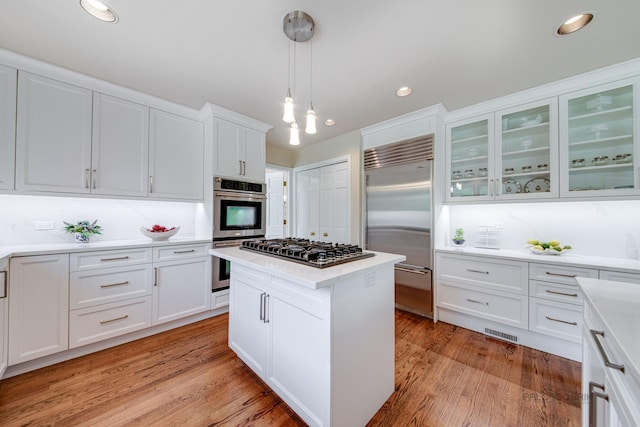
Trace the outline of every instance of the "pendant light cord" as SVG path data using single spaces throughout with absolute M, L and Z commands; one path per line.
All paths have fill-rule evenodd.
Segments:
M 312 110 L 313 108 L 312 100 L 313 76 L 313 44 L 312 40 L 309 41 L 310 45 L 310 104 Z

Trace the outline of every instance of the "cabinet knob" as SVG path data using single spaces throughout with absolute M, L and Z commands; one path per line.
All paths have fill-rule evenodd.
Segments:
M 315 236 L 315 232 L 310 232 L 311 237 L 312 236 Z
M 323 235 L 324 237 L 328 237 L 328 233 L 326 232 L 324 232 Z

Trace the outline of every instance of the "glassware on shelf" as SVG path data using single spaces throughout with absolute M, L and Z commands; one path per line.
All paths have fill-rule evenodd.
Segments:
M 615 156 L 614 161 L 618 164 L 631 163 L 632 159 L 632 155 L 630 154 L 619 154 Z
M 511 168 L 506 168 L 504 169 L 504 173 L 505 175 L 509 175 L 514 173 L 514 168 L 509 167 Z
M 571 163 L 573 168 L 584 167 L 585 165 L 585 159 L 573 159 Z
M 544 163 L 542 164 L 538 164 L 537 167 L 539 171 L 543 171 L 548 169 L 548 164 Z
M 475 173 L 472 169 L 469 169 L 465 170 L 464 176 L 467 178 L 471 178 L 475 177 Z
M 472 147 L 468 149 L 467 148 L 467 152 L 468 156 L 473 157 L 474 157 L 478 156 L 479 152 L 478 148 Z
M 452 176 L 454 179 L 458 179 L 462 178 L 463 175 L 462 175 L 461 171 L 454 171 L 452 172 Z
M 488 174 L 488 169 L 483 167 L 478 169 L 478 176 L 481 177 L 486 177 Z
M 530 138 L 528 138 L 521 141 L 521 146 L 522 144 L 523 149 L 527 150 L 532 146 L 533 142 L 534 141 Z
M 597 156 L 593 158 L 592 162 L 594 166 L 600 166 L 607 165 L 608 163 L 608 156 Z
M 524 166 L 522 166 L 522 172 L 525 173 L 527 172 L 531 172 L 532 168 L 532 166 L 528 165 Z

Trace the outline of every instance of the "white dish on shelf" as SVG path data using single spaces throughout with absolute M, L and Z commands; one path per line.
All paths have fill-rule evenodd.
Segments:
M 539 113 L 534 119 L 529 119 L 523 118 L 520 127 L 528 127 L 536 125 L 541 123 L 542 121 L 542 117 Z
M 562 251 L 558 251 L 554 249 L 549 248 L 541 251 L 537 249 L 534 249 L 532 245 L 527 245 L 526 248 L 531 252 L 537 255 L 561 255 L 563 254 L 571 251 L 571 249 L 563 249 Z
M 514 194 L 515 193 L 521 193 L 522 189 L 520 182 L 513 180 L 505 180 L 503 181 L 504 189 L 504 193 Z
M 610 96 L 598 94 L 597 96 L 586 102 L 586 109 L 592 109 L 601 110 L 605 107 L 609 107 L 612 103 L 612 97 Z
M 533 142 L 534 141 L 530 138 L 528 138 L 521 141 L 521 143 L 522 147 L 526 150 L 530 148 L 532 146 Z
M 600 124 L 589 127 L 587 130 L 588 133 L 593 134 L 593 137 L 597 138 L 601 138 L 605 134 L 603 133 L 608 132 L 609 129 L 607 125 L 601 124 Z
M 524 189 L 526 193 L 548 192 L 550 188 L 550 183 L 549 179 L 540 177 L 532 179 L 525 184 Z

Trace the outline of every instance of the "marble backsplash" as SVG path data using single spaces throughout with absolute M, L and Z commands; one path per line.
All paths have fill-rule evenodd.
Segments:
M 150 227 L 155 224 L 181 227 L 177 236 L 186 237 L 207 237 L 210 233 L 202 203 L 196 203 L 85 198 L 12 195 L 0 195 L 0 246 L 7 246 L 28 244 L 73 242 L 74 236 L 63 231 L 64 221 L 74 223 L 81 220 L 98 220 L 98 224 L 104 229 L 103 234 L 92 237 L 92 241 L 131 240 L 145 238 L 139 230 L 140 226 Z M 37 231 L 33 225 L 38 221 L 54 221 L 54 229 Z
M 574 254 L 619 258 L 640 259 L 640 199 L 626 201 L 595 201 L 495 204 L 463 205 L 447 205 L 450 235 L 445 239 L 448 243 L 456 228 L 464 228 L 467 244 L 474 245 L 486 229 L 481 226 L 499 225 L 503 227 L 495 232 L 500 247 L 506 249 L 520 249 L 525 247 L 528 239 L 550 240 L 557 239 L 563 244 L 571 244 Z

